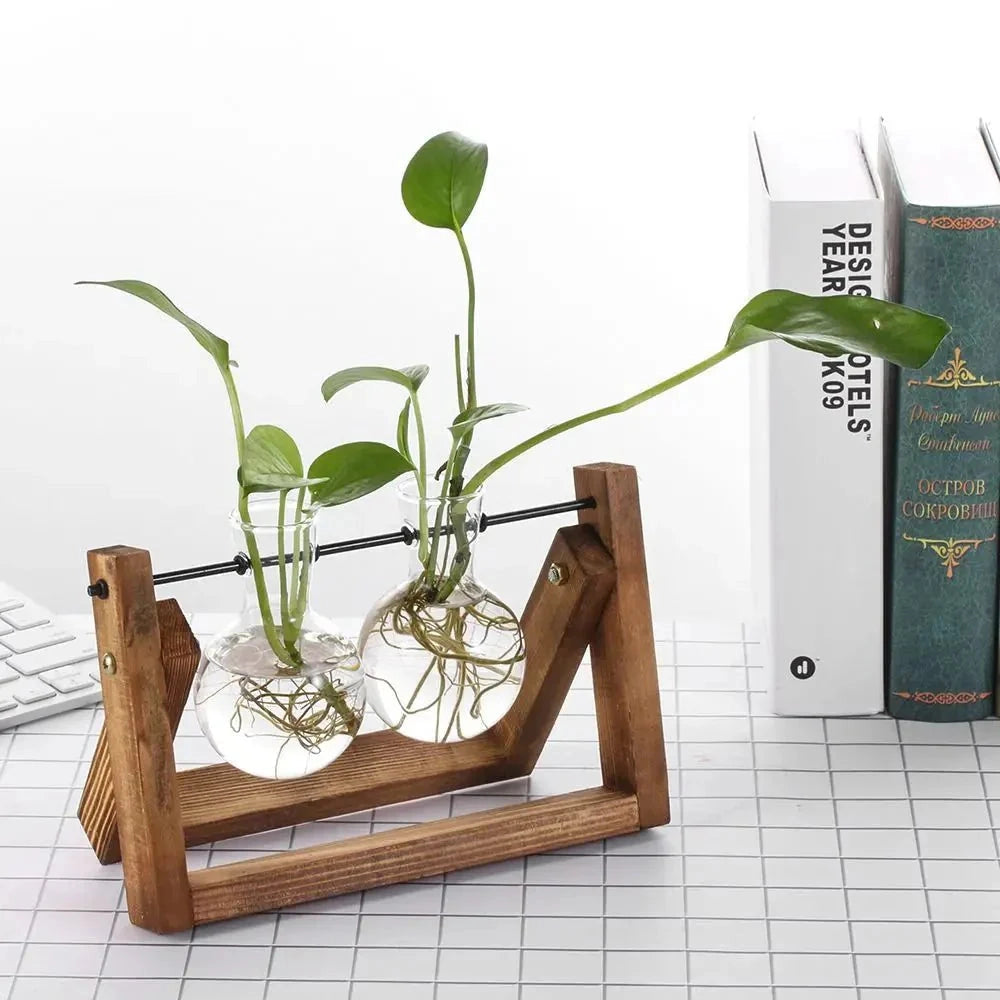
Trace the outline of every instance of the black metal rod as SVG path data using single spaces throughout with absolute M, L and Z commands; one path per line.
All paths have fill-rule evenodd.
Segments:
M 584 509 L 594 509 L 597 505 L 596 499 L 592 497 L 582 499 L 512 511 L 495 515 L 482 515 L 481 524 L 481 531 L 485 531 L 487 527 L 576 511 Z
M 494 515 L 481 515 L 480 533 L 490 527 L 543 517 L 569 513 L 584 509 L 592 509 L 598 505 L 594 497 L 581 499 L 511 511 Z M 249 557 L 241 552 L 228 561 L 209 564 L 155 574 L 152 579 L 155 586 L 232 573 L 243 575 L 251 568 Z M 394 532 L 345 540 L 317 546 L 314 558 L 401 543 L 410 544 L 415 538 L 414 532 L 407 526 Z M 107 596 L 107 585 L 102 581 L 96 581 L 87 588 L 88 596 L 100 598 Z M 263 566 L 273 566 L 279 563 L 277 555 L 260 560 Z M 288 555 L 285 562 L 291 562 L 292 556 Z
M 317 546 L 316 553 L 316 558 L 327 555 L 336 554 L 389 545 L 401 542 L 408 544 L 413 540 L 414 534 L 407 528 L 401 528 L 395 532 L 340 541 Z

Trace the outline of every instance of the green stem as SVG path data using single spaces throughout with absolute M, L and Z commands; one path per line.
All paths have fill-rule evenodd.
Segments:
M 504 466 L 530 449 L 564 432 L 606 416 L 622 413 L 667 391 L 700 374 L 731 356 L 735 351 L 726 347 L 701 362 L 619 403 L 610 405 L 570 419 L 546 429 L 498 456 L 477 472 L 467 483 L 466 492 L 474 492 L 482 486 L 488 478 Z
M 301 525 L 305 494 L 305 487 L 298 490 L 295 514 L 295 528 L 293 536 L 293 548 L 289 603 L 294 615 L 298 606 L 299 582 L 299 571 L 302 543 L 302 529 Z
M 444 479 L 436 513 L 434 530 L 429 554 L 427 560 L 422 560 L 425 581 L 432 587 L 436 589 L 437 569 L 437 558 L 442 532 L 442 523 L 447 505 L 447 497 L 459 442 L 454 438 L 449 456 Z
M 461 345 L 460 337 L 457 333 L 454 337 L 454 353 L 456 384 L 459 412 L 463 412 L 466 408 L 464 392 L 462 382 Z
M 426 499 L 426 490 L 427 474 L 425 433 L 417 391 L 413 390 L 410 394 L 412 410 L 417 431 L 418 445 L 418 460 L 417 481 L 419 501 L 419 528 L 418 555 L 423 564 L 426 560 L 428 553 L 428 521 Z
M 463 400 L 459 381 L 459 399 L 460 413 L 467 407 L 471 409 L 477 405 L 475 350 L 475 315 L 476 295 L 474 274 L 471 260 L 461 227 L 455 226 L 455 231 L 461 251 L 467 279 L 468 296 L 466 362 L 467 372 L 467 393 Z M 465 469 L 471 450 L 474 430 L 470 429 L 458 444 L 457 451 L 452 466 L 445 480 L 446 486 L 453 497 L 463 494 Z
M 466 521 L 468 513 L 468 500 L 451 504 L 451 531 L 455 539 L 455 551 L 450 568 L 447 564 L 447 553 L 443 562 L 443 568 L 448 574 L 439 590 L 438 599 L 445 600 L 451 595 L 468 570 L 471 554 L 471 546 L 466 528 Z
M 306 608 L 308 604 L 309 584 L 313 554 L 310 550 L 309 554 L 302 553 L 297 601 L 293 607 L 293 613 L 296 630 L 296 639 L 300 632 Z M 300 545 L 309 546 L 309 531 L 304 531 Z
M 281 629 L 286 649 L 294 646 L 294 626 L 290 616 L 288 584 L 288 568 L 286 564 L 285 528 L 287 497 L 288 490 L 280 490 L 278 504 L 278 519 L 277 548 L 279 576 Z
M 455 231 L 461 251 L 465 267 L 468 289 L 467 332 L 467 386 L 466 401 L 469 408 L 475 407 L 477 403 L 475 355 L 475 312 L 476 294 L 474 277 L 471 260 L 461 227 L 456 226 Z M 466 409 L 461 404 L 459 409 Z
M 251 570 L 259 609 L 261 613 L 262 626 L 270 647 L 279 661 L 293 667 L 300 666 L 294 657 L 290 658 L 289 653 L 282 643 L 273 619 L 258 545 L 252 529 L 247 494 L 241 490 L 239 498 L 239 512 L 244 525 L 244 535 L 247 545 L 247 553 L 251 563 Z
M 234 423 L 239 467 L 243 466 L 245 453 L 245 430 L 241 407 L 231 369 L 227 366 L 219 366 L 226 388 Z
M 302 530 L 302 509 L 305 505 L 306 490 L 303 486 L 295 503 L 295 536 L 292 543 L 295 547 L 292 557 L 292 591 L 290 601 L 296 632 L 302 629 L 302 621 L 308 599 L 309 559 L 313 558 L 311 552 L 307 558 L 302 547 L 309 544 L 309 530 Z
M 259 549 L 253 533 L 249 510 L 249 496 L 241 486 L 239 490 L 237 507 L 244 526 L 243 530 L 257 598 L 262 620 L 262 626 L 270 647 L 281 662 L 291 666 L 298 666 L 294 658 L 290 663 L 288 651 L 283 647 L 273 621 Z M 243 468 L 245 457 L 245 430 L 241 408 L 231 369 L 227 366 L 219 366 L 228 395 L 235 428 L 239 468 Z

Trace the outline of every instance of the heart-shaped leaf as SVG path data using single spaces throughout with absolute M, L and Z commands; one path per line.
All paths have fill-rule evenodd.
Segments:
M 488 153 L 486 145 L 475 142 L 455 132 L 443 132 L 424 143 L 411 159 L 404 173 L 401 188 L 404 205 L 416 220 L 430 227 L 458 230 L 463 226 L 471 214 L 482 188 L 487 167 Z
M 334 447 L 317 457 L 310 467 L 308 477 L 324 481 L 310 489 L 314 506 L 333 506 L 349 502 L 371 493 L 406 473 L 414 471 L 412 463 L 396 450 L 384 444 L 373 442 L 354 442 Z
M 323 382 L 322 391 L 325 400 L 329 401 L 333 396 L 348 386 L 365 381 L 379 381 L 397 384 L 412 392 L 418 389 L 430 371 L 426 365 L 418 365 L 398 370 L 386 367 L 372 366 L 354 367 L 342 370 L 330 376 Z
M 482 421 L 513 413 L 524 411 L 528 408 L 519 404 L 507 403 L 480 405 L 466 410 L 459 414 L 451 426 L 452 435 L 456 438 L 460 438 Z
M 733 352 L 766 340 L 780 340 L 800 348 L 831 356 L 853 353 L 873 354 L 905 368 L 918 368 L 927 363 L 951 328 L 943 319 L 896 304 L 872 298 L 848 295 L 812 297 L 785 290 L 769 290 L 756 296 L 738 313 L 731 327 L 725 346 Z
M 320 485 L 323 480 L 312 477 L 305 478 L 299 449 L 289 434 L 275 425 L 259 425 L 254 427 L 246 437 L 244 451 L 244 463 L 239 472 L 239 481 L 247 493 L 268 492 Z
M 245 446 L 245 461 L 248 469 L 299 476 L 303 475 L 303 465 L 298 447 L 290 435 L 282 429 L 274 425 L 257 425 L 247 435 Z
M 140 280 L 123 279 L 110 281 L 78 281 L 77 285 L 101 285 L 117 289 L 128 293 L 147 302 L 186 327 L 196 340 L 213 358 L 221 369 L 230 365 L 229 346 L 226 341 L 216 336 L 195 320 L 185 314 L 158 288 Z
M 429 373 L 429 366 L 422 364 L 421 365 L 409 366 L 400 370 L 402 374 L 408 378 L 414 391 L 418 390 Z

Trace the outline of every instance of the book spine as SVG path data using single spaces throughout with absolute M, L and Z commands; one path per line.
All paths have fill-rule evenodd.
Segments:
M 944 722 L 980 719 L 992 714 L 996 667 L 998 529 L 1000 525 L 1000 341 L 996 331 L 1000 315 L 1000 207 L 950 209 L 905 202 L 884 148 L 880 160 L 891 208 L 893 295 L 906 305 L 946 317 L 953 328 L 927 367 L 919 372 L 903 369 L 896 378 L 896 413 L 892 505 L 888 518 L 891 584 L 889 592 L 888 711 L 897 718 Z
M 884 708 L 883 659 L 882 506 L 883 444 L 883 364 L 865 354 L 828 358 L 775 343 L 759 348 L 752 364 L 753 438 L 752 482 L 755 586 L 764 603 L 766 670 L 772 710 L 779 715 L 848 715 L 877 713 Z M 754 292 L 774 286 L 810 294 L 883 295 L 883 207 L 879 198 L 853 202 L 771 202 L 758 181 L 756 217 L 752 269 Z

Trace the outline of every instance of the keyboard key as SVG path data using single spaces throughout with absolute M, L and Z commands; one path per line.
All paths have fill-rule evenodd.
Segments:
M 70 641 L 75 638 L 72 634 L 60 628 L 53 626 L 44 626 L 39 628 L 13 632 L 0 638 L 0 642 L 13 652 L 19 654 L 30 652 L 40 648 Z
M 80 672 L 79 668 L 71 666 L 69 667 L 62 667 L 39 675 L 39 679 L 56 689 L 59 693 L 66 694 L 92 687 L 95 682 L 85 673 Z
M 39 605 L 30 602 L 16 608 L 0 612 L 0 618 L 9 625 L 18 630 L 31 629 L 41 625 L 45 625 L 51 623 L 51 614 Z
M 57 691 L 36 679 L 22 680 L 13 690 L 13 696 L 21 705 L 28 705 L 54 697 Z
M 3 732 L 27 722 L 100 703 L 102 675 L 93 636 L 88 627 L 81 635 L 77 630 L 13 587 L 0 580 L 0 744 L 4 739 Z
M 10 656 L 6 663 L 24 675 L 33 675 L 53 668 L 62 667 L 95 658 L 97 654 L 96 641 L 92 638 L 75 638 L 70 641 L 60 643 L 23 654 Z

